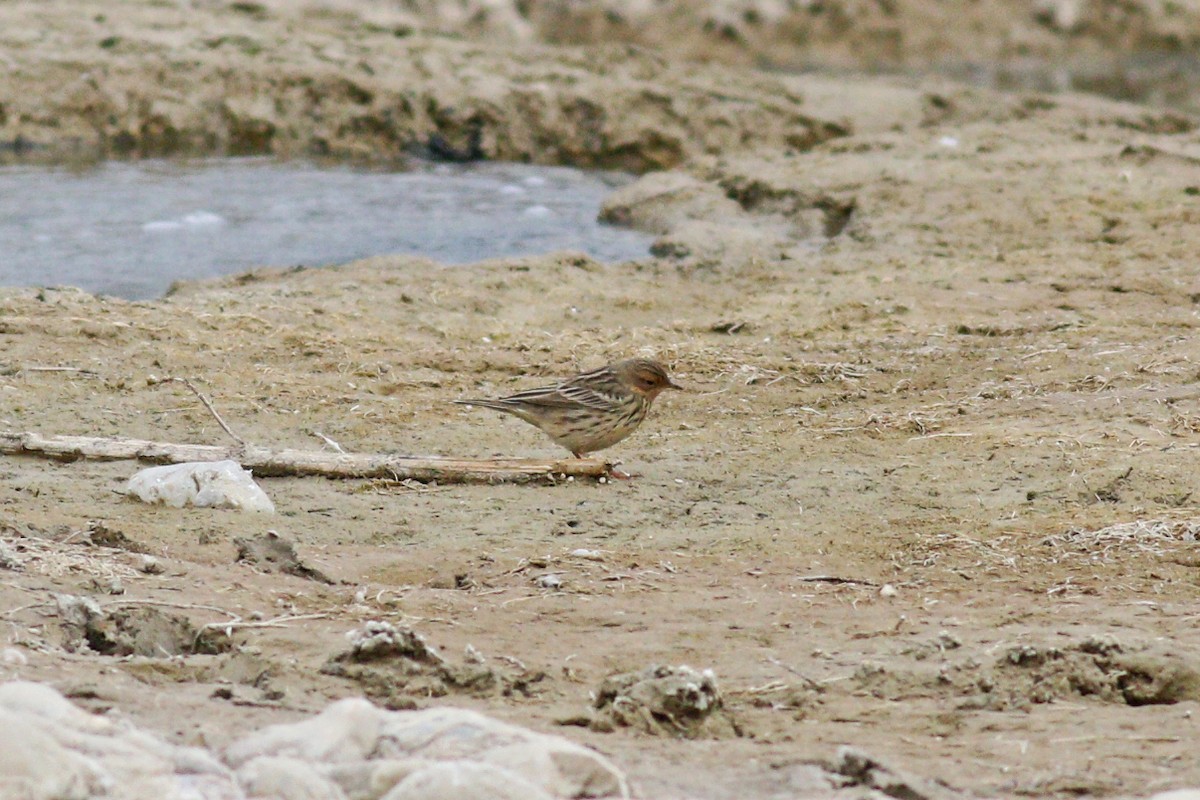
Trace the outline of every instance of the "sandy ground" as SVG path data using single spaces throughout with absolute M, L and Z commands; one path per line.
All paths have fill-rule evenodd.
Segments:
M 507 65 L 489 84 L 483 152 L 521 157 L 495 142 L 527 141 L 533 160 L 572 160 L 536 145 L 557 131 L 581 147 L 578 162 L 677 167 L 614 196 L 606 213 L 662 234 L 655 259 L 606 266 L 571 253 L 454 268 L 390 256 L 324 270 L 270 270 L 179 290 L 162 302 L 128 303 L 67 290 L 5 290 L 0 298 L 0 429 L 221 444 L 225 436 L 195 396 L 162 376 L 195 380 L 238 434 L 263 446 L 322 448 L 317 432 L 354 451 L 467 456 L 556 455 L 553 445 L 519 422 L 447 404 L 460 396 L 508 392 L 634 353 L 662 358 L 690 391 L 663 397 L 639 433 L 610 452 L 641 477 L 629 482 L 438 485 L 280 478 L 262 480 L 278 515 L 144 507 L 118 494 L 134 464 L 0 459 L 0 610 L 9 657 L 0 675 L 48 681 L 96 710 L 113 709 L 180 741 L 217 746 L 262 723 L 301 717 L 335 698 L 365 693 L 393 705 L 461 704 L 595 746 L 627 769 L 641 797 L 791 797 L 807 793 L 802 765 L 849 743 L 966 796 L 1139 795 L 1200 782 L 1193 746 L 1200 687 L 1196 477 L 1200 215 L 1200 137 L 1187 116 L 1078 96 L 1000 95 L 950 84 L 767 75 L 710 65 L 630 75 L 653 57 L 630 51 L 616 80 L 586 51 L 542 49 L 537 68 L 495 46 L 428 39 L 425 57 Z M 584 713 L 602 678 L 657 663 L 713 668 L 741 736 L 696 740 L 559 725 Z M 91 594 L 105 608 L 142 600 L 197 624 L 230 619 L 279 623 L 234 629 L 231 653 L 162 658 L 70 652 L 50 593 Z M 410 624 L 457 663 L 471 644 L 504 679 L 485 689 L 380 688 L 319 672 L 368 618 Z M 548 105 L 591 92 L 595 125 L 579 140 L 569 119 L 512 114 L 504 103 L 532 68 Z M 275 531 L 332 584 L 237 563 L 235 540 Z M 289 142 L 309 142 L 351 102 L 342 98 L 304 127 L 285 102 L 269 112 Z M 8 135 L 55 145 L 52 127 L 14 113 L 29 93 L 3 99 Z M 63 65 L 27 51 L 14 85 L 38 86 Z M 416 114 L 388 135 L 398 151 L 443 129 Z M 120 67 L 150 97 L 143 53 Z M 710 91 L 705 118 L 688 118 L 677 104 Z M 45 104 L 42 117 L 78 121 L 70 105 Z M 243 88 L 252 97 L 264 72 L 246 61 Z M 141 131 L 136 102 L 114 126 Z M 142 573 L 139 549 L 158 557 L 162 573 Z M 411 63 L 371 79 L 400 82 Z

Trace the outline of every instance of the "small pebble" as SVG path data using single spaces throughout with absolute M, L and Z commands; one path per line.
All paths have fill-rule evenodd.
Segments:
M 603 561 L 603 555 L 597 550 L 592 550 L 583 548 L 579 548 L 570 552 L 570 556 L 596 561 Z
M 882 585 L 879 591 L 879 596 L 886 598 L 891 598 L 898 595 L 898 591 L 891 583 Z
M 18 649 L 9 647 L 0 652 L 0 662 L 7 666 L 23 666 L 27 664 L 28 660 L 26 655 Z
M 563 582 L 560 576 L 555 574 L 547 574 L 538 577 L 535 581 L 536 585 L 541 588 L 550 589 L 556 589 L 561 588 Z
M 151 555 L 142 555 L 138 566 L 138 570 L 145 574 L 161 574 L 164 570 L 157 558 Z
M 948 631 L 942 630 L 938 635 L 936 640 L 940 649 L 945 650 L 957 649 L 963 645 L 961 639 Z

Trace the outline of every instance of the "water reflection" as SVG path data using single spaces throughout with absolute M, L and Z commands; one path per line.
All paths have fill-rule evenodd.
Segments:
M 579 249 L 601 260 L 614 261 L 646 256 L 651 237 L 595 222 L 601 200 L 612 188 L 632 179 L 626 175 L 512 164 L 420 165 L 406 172 L 369 171 L 263 159 L 214 159 L 192 162 L 109 162 L 87 170 L 22 166 L 0 167 L 0 285 L 77 286 L 95 292 L 137 299 L 159 296 L 176 280 L 229 274 L 258 266 L 323 265 L 379 254 L 416 253 L 450 264 L 563 249 Z

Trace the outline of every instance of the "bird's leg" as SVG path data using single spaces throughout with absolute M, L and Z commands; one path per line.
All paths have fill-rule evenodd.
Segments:
M 609 470 L 609 476 L 614 479 L 623 480 L 629 480 L 636 477 L 640 477 L 640 473 L 629 473 L 621 470 L 616 466 L 621 462 L 614 462 L 613 466 Z
M 610 478 L 621 480 L 629 480 L 635 477 L 639 477 L 639 474 L 635 473 L 627 473 L 617 468 L 615 463 L 609 470 L 608 474 Z M 572 455 L 577 459 L 581 459 L 585 457 L 582 453 L 572 451 Z

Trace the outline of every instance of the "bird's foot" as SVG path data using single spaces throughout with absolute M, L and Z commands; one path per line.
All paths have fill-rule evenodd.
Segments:
M 640 473 L 634 473 L 626 472 L 620 469 L 614 464 L 609 470 L 608 474 L 611 478 L 619 480 L 629 480 L 641 476 Z

